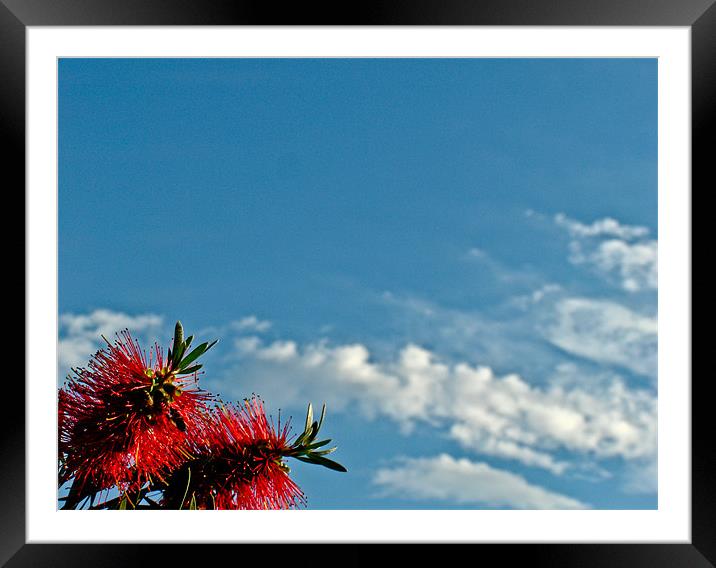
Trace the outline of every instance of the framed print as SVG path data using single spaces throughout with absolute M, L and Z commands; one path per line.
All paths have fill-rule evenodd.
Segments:
M 204 5 L 50 3 L 2 1 L 3 122 L 12 140 L 7 167 L 26 188 L 26 378 L 24 402 L 6 414 L 2 559 L 8 566 L 147 563 L 152 556 L 183 565 L 232 549 L 213 545 L 280 544 L 290 554 L 296 544 L 352 544 L 354 562 L 374 556 L 377 544 L 490 544 L 503 555 L 548 565 L 713 565 L 713 472 L 702 379 L 691 380 L 691 184 L 706 184 L 712 114 L 716 10 L 710 2 L 564 6 L 419 2 L 408 7 L 364 6 L 349 19 L 318 7 L 275 14 L 252 3 Z M 242 547 L 241 558 L 265 556 L 265 546 Z

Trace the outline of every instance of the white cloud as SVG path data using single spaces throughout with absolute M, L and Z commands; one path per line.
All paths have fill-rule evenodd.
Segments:
M 523 477 L 507 471 L 496 469 L 484 463 L 478 463 L 463 459 L 456 459 L 446 454 L 430 458 L 404 458 L 397 467 L 379 469 L 373 480 L 376 485 L 380 487 L 384 495 L 392 495 L 408 499 L 446 500 L 463 504 L 473 504 L 491 507 L 523 509 L 584 509 L 586 505 L 577 500 L 545 489 L 527 482 Z
M 58 344 L 58 366 L 61 378 L 72 367 L 85 365 L 89 359 L 104 343 L 100 336 L 104 335 L 111 342 L 116 333 L 126 328 L 135 334 L 157 331 L 163 322 L 163 317 L 152 314 L 146 314 L 135 316 L 104 309 L 99 309 L 87 314 L 64 313 L 59 316 L 60 338 Z
M 649 390 L 630 390 L 617 378 L 591 388 L 588 381 L 567 383 L 562 369 L 559 381 L 539 387 L 533 386 L 517 375 L 495 376 L 491 368 L 464 363 L 446 364 L 430 351 L 414 344 L 406 345 L 393 361 L 373 362 L 369 349 L 360 344 L 331 346 L 325 341 L 299 346 L 296 342 L 284 341 L 265 344 L 257 337 L 239 339 L 242 365 L 235 373 L 242 377 L 241 389 L 255 391 L 268 397 L 279 406 L 289 406 L 299 400 L 326 401 L 332 410 L 360 411 L 368 420 L 382 415 L 397 422 L 408 433 L 417 421 L 445 427 L 448 435 L 466 448 L 481 454 L 511 459 L 560 474 L 569 468 L 568 464 L 554 457 L 559 450 L 568 450 L 585 459 L 619 457 L 630 460 L 652 455 L 656 446 L 656 398 Z M 222 390 L 230 389 L 232 384 L 224 380 Z
M 545 335 L 555 345 L 572 354 L 601 363 L 621 366 L 639 374 L 657 377 L 657 318 L 638 314 L 619 304 L 609 301 L 580 298 L 566 298 L 558 301 L 554 306 L 555 312 L 550 323 L 546 326 Z
M 243 318 L 230 324 L 231 328 L 238 331 L 249 331 L 264 332 L 268 330 L 272 325 L 270 321 L 258 319 L 254 314 Z
M 615 239 L 610 239 L 599 244 L 597 248 L 586 257 L 585 261 L 592 264 L 604 274 L 615 274 L 621 282 L 622 287 L 629 292 L 634 292 L 646 289 L 657 289 L 658 283 L 658 251 L 657 242 L 653 240 L 637 243 L 628 243 Z
M 540 378 L 548 374 L 563 357 L 554 350 L 545 347 L 545 342 L 535 328 L 534 314 L 530 310 L 541 304 L 552 305 L 548 301 L 560 295 L 561 288 L 555 284 L 543 284 L 532 294 L 513 297 L 505 305 L 493 307 L 495 312 L 489 316 L 481 312 L 452 309 L 415 297 L 384 293 L 382 299 L 389 311 L 389 322 L 398 322 L 400 326 L 393 324 L 390 333 L 393 343 L 412 343 L 430 345 L 433 350 L 453 360 L 484 364 L 501 369 L 507 369 Z
M 536 304 L 540 303 L 548 297 L 563 291 L 562 286 L 554 283 L 547 283 L 532 291 L 530 294 L 517 296 L 508 300 L 510 304 L 518 307 L 523 310 L 527 310 Z
M 658 248 L 657 241 L 646 238 L 650 232 L 646 227 L 622 225 L 616 220 L 607 218 L 596 221 L 588 226 L 568 218 L 562 214 L 555 216 L 555 222 L 566 229 L 572 238 L 569 245 L 570 253 L 569 259 L 573 264 L 591 266 L 596 272 L 609 281 L 616 282 L 620 287 L 629 292 L 658 289 Z
M 555 222 L 566 229 L 572 236 L 581 238 L 596 237 L 616 237 L 622 239 L 631 239 L 644 237 L 648 235 L 649 229 L 642 226 L 633 226 L 620 224 L 617 220 L 610 218 L 605 218 L 595 221 L 591 224 L 587 225 L 569 218 L 564 213 L 560 213 L 555 216 Z
M 295 342 L 291 341 L 276 341 L 267 347 L 256 352 L 260 359 L 279 362 L 292 360 L 297 354 L 297 347 Z

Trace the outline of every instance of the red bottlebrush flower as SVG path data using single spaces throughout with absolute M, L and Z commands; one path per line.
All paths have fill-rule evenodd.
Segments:
M 156 343 L 148 358 L 127 330 L 118 335 L 117 340 L 95 354 L 86 368 L 73 369 L 74 375 L 58 394 L 59 426 L 60 484 L 74 478 L 73 488 L 76 496 L 86 495 L 116 486 L 122 491 L 139 488 L 152 478 L 185 462 L 186 431 L 197 428 L 206 409 L 205 402 L 210 396 L 196 387 L 196 366 L 188 368 L 188 364 L 209 348 L 204 343 L 181 362 L 181 357 L 191 340 L 184 342 L 180 324 L 174 340 L 175 356 L 164 357 L 161 349 Z
M 288 440 L 289 424 L 275 426 L 266 416 L 262 401 L 257 398 L 252 398 L 239 407 L 229 405 L 216 408 L 212 411 L 202 428 L 191 433 L 191 453 L 193 457 L 182 469 L 176 471 L 164 492 L 162 505 L 169 508 L 228 509 L 289 509 L 305 504 L 305 497 L 300 489 L 289 476 L 289 470 L 282 458 L 291 452 L 291 447 Z

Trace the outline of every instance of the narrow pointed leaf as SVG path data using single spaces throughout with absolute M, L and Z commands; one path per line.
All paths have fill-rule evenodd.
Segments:
M 305 431 L 299 435 L 293 443 L 291 446 L 295 448 L 301 445 L 308 434 L 309 433 Z
M 183 356 L 186 350 L 185 342 L 176 347 L 172 361 L 173 363 L 173 367 L 175 368 L 179 366 L 181 362 Z
M 193 350 L 181 361 L 180 368 L 186 368 L 189 364 L 195 360 L 205 352 L 208 349 L 206 341 L 198 346 Z
M 310 444 L 315 436 L 314 430 L 313 426 L 317 423 L 314 422 L 314 424 L 306 429 L 296 440 L 293 447 L 302 446 L 307 443 Z
M 311 457 L 312 462 L 330 469 L 341 472 L 347 472 L 346 468 L 336 462 L 318 455 L 312 454 Z
M 309 402 L 308 406 L 305 425 L 305 431 L 308 432 L 310 431 L 311 425 L 313 421 L 313 413 L 312 404 L 310 403 Z
M 325 440 L 307 445 L 305 447 L 306 450 L 312 450 L 326 445 L 331 442 L 331 439 L 326 439 L 328 440 Z
M 341 472 L 347 472 L 346 468 L 338 463 L 324 457 L 313 454 L 309 454 L 306 456 L 292 456 L 297 460 L 308 463 L 317 465 L 321 465 L 329 469 Z
M 317 456 L 326 455 L 335 452 L 337 449 L 337 447 L 333 447 L 331 448 L 314 452 L 311 452 L 312 455 L 319 455 Z
M 312 443 L 315 438 L 318 432 L 318 422 L 313 422 L 310 429 L 308 439 L 307 437 L 307 442 Z
M 319 431 L 322 424 L 325 417 L 326 409 L 326 404 L 324 403 L 323 402 L 321 414 L 318 423 L 318 429 Z

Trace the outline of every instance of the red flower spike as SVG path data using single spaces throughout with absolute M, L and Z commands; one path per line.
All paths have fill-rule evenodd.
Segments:
M 275 426 L 266 416 L 262 401 L 255 397 L 238 407 L 230 405 L 214 408 L 203 427 L 192 432 L 190 453 L 194 456 L 183 468 L 175 473 L 164 492 L 163 505 L 168 508 L 229 509 L 287 509 L 305 505 L 305 498 L 299 487 L 289 478 L 288 469 L 282 459 L 291 449 L 288 439 L 289 424 Z
M 86 495 L 116 486 L 122 491 L 140 489 L 147 481 L 185 463 L 186 432 L 199 427 L 210 395 L 196 387 L 197 373 L 181 376 L 181 366 L 176 368 L 173 361 L 164 359 L 161 348 L 155 344 L 148 358 L 126 329 L 119 335 L 114 343 L 99 351 L 91 359 L 87 367 L 73 370 L 74 375 L 58 394 L 60 473 L 59 484 L 75 478 L 73 489 L 76 495 Z M 175 337 L 175 350 L 188 346 L 181 337 L 178 345 Z

